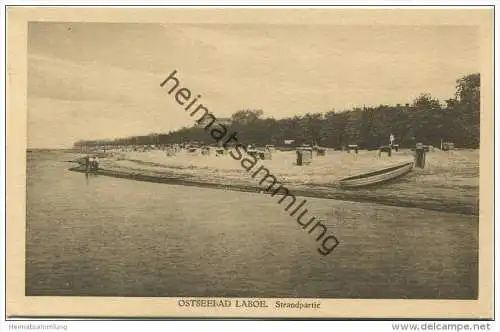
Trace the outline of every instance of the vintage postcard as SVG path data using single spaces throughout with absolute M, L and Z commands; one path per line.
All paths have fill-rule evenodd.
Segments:
M 7 11 L 7 311 L 11 317 L 197 317 L 410 318 L 486 319 L 493 317 L 493 8 L 468 8 L 37 8 L 9 7 Z

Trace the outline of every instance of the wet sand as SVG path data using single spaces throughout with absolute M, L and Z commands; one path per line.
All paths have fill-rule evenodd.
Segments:
M 107 158 L 101 159 L 99 174 L 142 181 L 196 186 L 239 191 L 258 192 L 265 191 L 266 184 L 258 184 L 264 172 L 253 178 L 252 174 L 262 165 L 295 196 L 313 197 L 364 202 L 371 202 L 388 205 L 419 208 L 440 211 L 474 215 L 478 215 L 479 183 L 479 150 L 436 151 L 427 153 L 425 169 L 415 169 L 410 173 L 392 182 L 366 188 L 354 189 L 343 189 L 338 186 L 338 181 L 345 177 L 376 170 L 414 160 L 410 150 L 395 151 L 390 158 L 385 154 L 378 158 L 378 151 L 361 151 L 357 154 L 328 150 L 325 156 L 314 156 L 311 164 L 303 166 L 295 166 L 295 151 L 273 153 L 271 160 L 260 160 L 248 173 L 239 162 L 227 154 L 217 157 L 212 150 L 209 156 L 181 151 L 172 156 L 167 156 L 166 152 L 159 150 L 144 152 L 117 152 L 108 154 Z M 71 170 L 83 172 L 82 168 L 76 167 Z

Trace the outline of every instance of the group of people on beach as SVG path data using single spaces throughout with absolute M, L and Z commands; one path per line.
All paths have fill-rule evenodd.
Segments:
M 85 167 L 87 172 L 89 171 L 93 171 L 98 170 L 99 166 L 99 160 L 97 156 L 86 156 L 85 159 Z

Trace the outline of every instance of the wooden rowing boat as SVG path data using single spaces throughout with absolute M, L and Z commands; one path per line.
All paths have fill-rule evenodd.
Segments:
M 412 170 L 414 164 L 412 161 L 407 163 L 403 164 L 384 169 L 349 177 L 343 179 L 339 181 L 341 187 L 346 188 L 352 188 L 363 187 L 378 184 L 392 180 L 402 176 L 408 173 Z

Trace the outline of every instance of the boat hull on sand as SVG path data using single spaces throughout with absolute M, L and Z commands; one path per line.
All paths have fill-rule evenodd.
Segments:
M 400 177 L 410 172 L 413 168 L 414 162 L 407 162 L 407 163 L 376 171 L 362 174 L 345 178 L 339 181 L 340 186 L 343 188 L 354 188 L 370 186 L 386 182 Z

